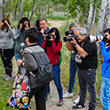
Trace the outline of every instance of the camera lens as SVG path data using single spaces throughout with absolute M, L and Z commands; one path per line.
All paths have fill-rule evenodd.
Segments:
M 3 25 L 6 26 L 7 26 L 7 23 L 3 22 Z

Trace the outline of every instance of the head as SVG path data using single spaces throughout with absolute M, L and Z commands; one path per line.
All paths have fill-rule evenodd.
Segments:
M 40 18 L 39 20 L 39 24 L 40 28 L 44 30 L 45 32 L 47 29 L 48 24 L 46 19 L 44 18 Z
M 54 27 L 50 29 L 48 33 L 50 33 L 54 35 L 55 44 L 56 42 L 57 44 L 60 39 L 60 34 L 57 28 L 55 27 Z
M 107 36 L 106 37 L 109 41 L 110 39 L 110 28 L 109 28 L 104 31 L 104 32 Z
M 79 43 L 83 41 L 86 37 L 87 34 L 86 29 L 82 28 L 76 28 L 74 31 L 74 35 L 77 36 L 77 39 Z
M 78 27 L 76 23 L 71 23 L 69 27 L 69 28 L 73 30 L 77 28 Z
M 10 26 L 10 21 L 8 17 L 4 17 L 1 21 L 2 22 L 6 22 L 7 21 Z M 3 28 L 4 28 L 4 27 L 3 26 Z
M 38 39 L 38 32 L 36 28 L 31 28 L 27 30 L 25 34 L 25 38 L 27 45 L 36 44 Z
M 26 27 L 30 28 L 28 27 L 30 27 L 30 22 L 28 18 L 26 17 L 22 17 L 24 18 L 21 18 L 18 24 L 18 30 L 20 27 L 20 22 L 21 24 L 25 23 Z M 24 28 L 21 29 L 24 30 Z

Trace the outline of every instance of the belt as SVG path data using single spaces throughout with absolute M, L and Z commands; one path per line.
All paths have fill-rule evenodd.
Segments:
M 86 69 L 82 69 L 86 71 L 95 70 L 95 68 L 90 68 Z

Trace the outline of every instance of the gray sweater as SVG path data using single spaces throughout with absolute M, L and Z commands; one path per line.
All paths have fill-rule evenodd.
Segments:
M 34 58 L 28 50 L 28 49 L 34 52 L 36 55 L 41 57 L 44 56 L 44 51 L 40 46 L 36 45 L 32 45 L 30 46 L 25 48 L 23 54 L 24 68 L 25 66 L 26 71 L 33 71 L 37 70 L 38 66 L 37 67 L 37 63 Z M 32 75 L 30 75 L 31 87 L 32 88 L 34 88 L 42 85 L 46 83 L 39 84 L 37 83 Z
M 0 27 L 0 49 L 12 49 L 13 44 L 14 40 L 13 41 L 15 33 L 15 32 L 14 28 L 10 27 L 9 29 L 8 27 L 8 32 L 6 32 L 5 28 L 3 31 Z

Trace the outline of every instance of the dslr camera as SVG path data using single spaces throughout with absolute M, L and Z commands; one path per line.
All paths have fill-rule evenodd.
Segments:
M 106 36 L 108 35 L 104 34 L 103 35 L 99 35 L 93 36 L 94 35 L 89 35 L 88 38 L 91 43 L 97 41 L 98 41 L 98 37 L 101 41 L 102 40 L 106 41 L 107 40 Z
M 54 35 L 50 33 L 50 35 L 49 33 L 46 37 L 46 39 L 48 42 L 50 38 L 51 39 L 52 36 L 54 40 Z
M 7 23 L 3 22 L 3 25 L 6 26 L 7 26 Z
M 22 27 L 23 29 L 27 26 L 26 25 L 25 23 L 22 23 Z
M 64 37 L 63 40 L 65 42 L 74 40 L 71 38 L 74 38 L 77 42 L 77 36 L 75 36 L 73 30 L 69 29 L 71 30 L 66 31 L 65 34 L 66 36 L 71 35 L 68 37 Z

